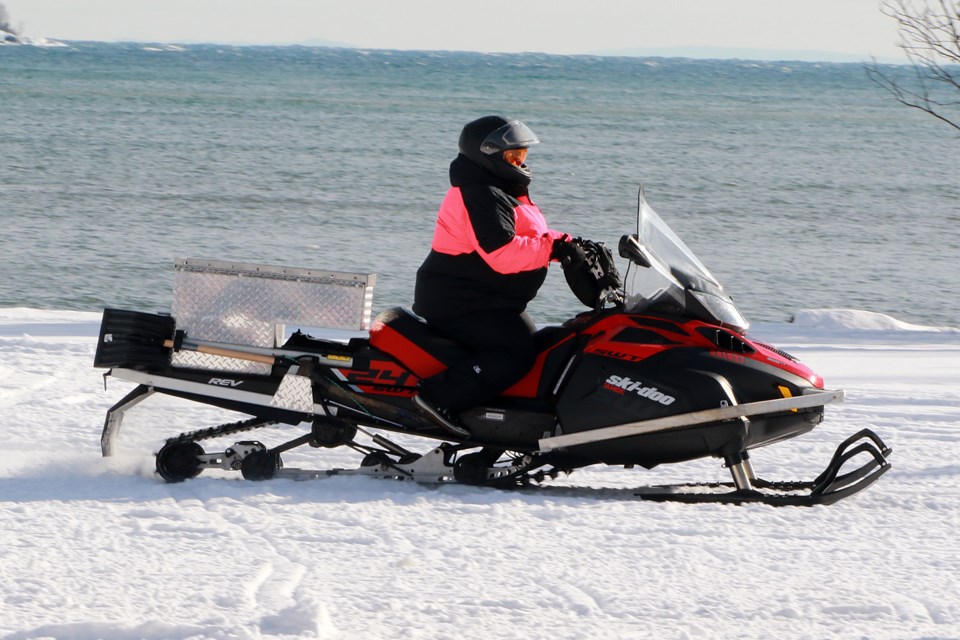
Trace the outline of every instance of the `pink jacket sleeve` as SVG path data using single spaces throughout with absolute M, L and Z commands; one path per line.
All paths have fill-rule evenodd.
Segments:
M 565 236 L 562 232 L 548 229 L 539 236 L 515 235 L 511 242 L 490 253 L 486 253 L 478 247 L 478 252 L 495 271 L 506 274 L 532 270 L 547 267 L 550 261 L 554 241 Z

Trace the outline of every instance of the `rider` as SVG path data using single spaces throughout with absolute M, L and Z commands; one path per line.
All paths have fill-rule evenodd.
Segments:
M 524 310 L 544 282 L 549 261 L 560 260 L 564 265 L 583 262 L 584 250 L 563 233 L 549 229 L 542 212 L 528 197 L 531 172 L 525 163 L 528 148 L 540 141 L 524 123 L 494 115 L 477 119 L 464 126 L 459 138 L 459 153 L 449 167 L 451 187 L 440 206 L 431 249 L 417 273 L 413 310 L 434 328 L 463 345 L 468 355 L 440 374 L 423 380 L 413 403 L 436 423 L 462 438 L 471 436 L 458 417 L 463 410 L 490 400 L 522 378 L 535 362 L 534 324 Z

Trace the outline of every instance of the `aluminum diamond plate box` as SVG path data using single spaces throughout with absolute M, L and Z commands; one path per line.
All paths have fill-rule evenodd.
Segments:
M 370 324 L 375 275 L 193 259 L 178 259 L 175 263 L 171 315 L 175 318 L 177 329 L 185 331 L 189 339 L 270 348 L 280 346 L 287 325 L 350 330 L 366 330 Z M 187 351 L 173 353 L 173 365 L 178 366 L 255 373 L 269 373 L 269 365 Z

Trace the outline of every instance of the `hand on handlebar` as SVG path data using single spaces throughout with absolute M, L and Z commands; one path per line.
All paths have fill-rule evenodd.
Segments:
M 573 241 L 568 235 L 564 237 L 554 240 L 551 254 L 551 258 L 560 262 L 561 266 L 565 269 L 571 266 L 576 266 L 584 262 L 586 258 L 585 250 L 577 243 Z

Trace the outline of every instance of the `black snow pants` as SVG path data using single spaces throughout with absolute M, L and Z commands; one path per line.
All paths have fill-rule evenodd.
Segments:
M 440 374 L 421 381 L 420 391 L 425 399 L 456 414 L 468 408 L 482 404 L 492 399 L 521 379 L 532 367 L 537 356 L 533 336 L 535 327 L 528 314 L 505 310 L 490 310 L 450 318 L 428 319 L 428 324 L 436 330 L 461 344 L 468 352 L 467 356 Z

